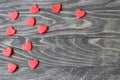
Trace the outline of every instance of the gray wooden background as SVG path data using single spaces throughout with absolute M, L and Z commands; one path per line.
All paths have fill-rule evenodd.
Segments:
M 120 0 L 0 0 L 0 80 L 120 80 Z M 31 59 L 36 58 L 40 59 L 40 64 L 36 70 L 31 70 L 27 64 L 27 60 Z M 14 50 L 14 54 L 12 58 L 8 58 L 3 55 L 1 49 L 7 46 L 11 46 Z M 11 74 L 7 72 L 7 66 L 6 66 L 8 62 L 13 62 L 19 65 L 19 69 L 15 73 Z M 49 30 L 45 35 L 40 35 L 37 31 L 37 26 L 40 22 L 49 26 Z M 37 18 L 37 22 L 36 26 L 32 28 L 27 26 L 26 25 L 24 20 L 30 16 L 34 16 Z M 33 50 L 28 52 L 21 49 L 21 45 L 28 39 L 31 40 L 33 44 Z M 59 2 L 64 6 L 60 14 L 52 12 L 50 8 L 53 3 L 57 3 Z M 7 37 L 5 34 L 5 29 L 10 25 L 14 26 L 18 33 L 11 37 Z M 87 14 L 83 19 L 76 19 L 75 12 L 76 8 L 80 8 L 86 10 Z M 11 21 L 8 16 L 8 12 L 13 10 L 19 10 L 20 14 L 19 18 L 15 21 Z M 40 13 L 35 14 L 31 14 L 29 11 L 30 6 L 34 3 L 38 4 L 41 9 Z

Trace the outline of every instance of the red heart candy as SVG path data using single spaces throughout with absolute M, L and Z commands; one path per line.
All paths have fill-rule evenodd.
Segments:
M 9 16 L 12 20 L 16 20 L 18 18 L 19 14 L 19 12 L 15 10 L 16 11 L 13 11 L 9 12 Z
M 27 51 L 33 50 L 32 49 L 32 42 L 29 40 L 27 40 L 23 45 L 22 43 L 22 48 Z
M 40 34 L 44 34 L 48 29 L 49 28 L 45 25 L 41 24 L 38 26 L 38 31 Z
M 30 17 L 26 19 L 26 24 L 29 26 L 34 26 L 36 22 L 36 21 L 35 17 Z
M 40 9 L 37 4 L 33 4 L 30 8 L 30 12 L 32 13 L 36 13 L 40 11 Z
M 7 36 L 11 36 L 15 34 L 16 32 L 16 30 L 12 27 L 14 26 L 8 26 L 6 30 L 6 34 Z
M 32 60 L 28 60 L 28 64 L 31 69 L 35 69 L 38 65 L 39 64 L 39 60 L 35 59 L 30 59 Z
M 51 8 L 54 12 L 59 13 L 62 7 L 63 6 L 59 3 L 55 4 L 54 3 L 51 7 Z
M 76 9 L 76 18 L 79 18 L 77 19 L 84 17 L 86 13 L 85 11 L 80 9 Z
M 5 47 L 7 48 L 3 48 L 2 52 L 5 56 L 10 57 L 12 55 L 12 51 L 13 51 L 11 47 Z
M 8 72 L 12 73 L 15 72 L 18 66 L 16 64 L 12 63 L 8 63 L 7 68 L 8 66 Z

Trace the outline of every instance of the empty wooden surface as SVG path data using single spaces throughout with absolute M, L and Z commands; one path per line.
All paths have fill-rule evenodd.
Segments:
M 0 80 L 120 80 L 120 0 L 0 0 Z M 36 70 L 31 70 L 27 64 L 27 60 L 31 59 L 36 58 L 40 59 L 40 64 Z M 2 48 L 7 46 L 11 46 L 14 50 L 14 55 L 10 58 L 5 57 L 1 52 Z M 19 69 L 15 73 L 11 74 L 7 72 L 7 66 L 6 66 L 8 62 L 13 62 L 19 65 Z M 33 45 L 33 50 L 27 52 L 21 49 L 21 45 L 28 39 L 32 41 Z M 31 16 L 35 16 L 37 20 L 37 23 L 35 27 L 28 27 L 25 23 L 25 19 Z M 76 8 L 80 8 L 86 10 L 87 14 L 83 19 L 76 19 L 75 12 Z M 40 35 L 37 30 L 38 24 L 44 24 L 48 25 L 49 29 L 47 33 L 43 35 Z M 8 37 L 5 34 L 5 30 L 9 25 L 13 25 L 17 32 L 14 36 Z M 18 19 L 15 21 L 10 20 L 8 16 L 8 12 L 13 10 L 18 10 L 20 14 Z M 62 3 L 62 11 L 59 13 L 54 13 L 51 9 L 51 5 L 54 3 Z M 41 9 L 40 13 L 34 14 L 30 13 L 29 10 L 31 4 L 37 4 Z

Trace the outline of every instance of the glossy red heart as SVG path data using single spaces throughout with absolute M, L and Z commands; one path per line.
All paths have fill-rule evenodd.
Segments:
M 13 11 L 9 12 L 9 16 L 12 20 L 16 20 L 18 18 L 19 14 L 19 12 L 15 10 L 16 11 Z
M 13 51 L 11 47 L 5 47 L 7 48 L 3 48 L 2 52 L 5 56 L 10 57 L 11 57 L 12 53 L 12 51 Z
M 11 36 L 15 34 L 16 32 L 16 30 L 12 27 L 14 26 L 8 26 L 6 30 L 6 34 L 7 36 Z
M 32 50 L 32 42 L 29 40 L 28 40 L 23 44 L 22 45 L 23 50 L 29 51 Z
M 36 21 L 35 17 L 30 17 L 26 19 L 26 24 L 29 26 L 35 26 Z
M 37 4 L 33 4 L 30 8 L 30 12 L 33 13 L 37 13 L 41 10 L 40 9 Z
M 38 65 L 39 64 L 39 60 L 35 59 L 30 59 L 32 60 L 28 60 L 28 64 L 31 69 L 35 69 Z
M 45 34 L 43 33 L 47 32 L 48 28 L 46 25 L 41 24 L 39 25 L 38 26 L 38 32 L 41 34 Z
M 80 9 L 76 9 L 76 18 L 79 18 L 77 19 L 84 17 L 86 13 L 85 11 Z
M 62 7 L 63 6 L 59 3 L 55 4 L 54 3 L 51 7 L 51 8 L 54 12 L 59 13 Z
M 13 63 L 8 63 L 7 68 L 8 66 L 8 72 L 12 73 L 16 71 L 18 67 L 17 64 Z

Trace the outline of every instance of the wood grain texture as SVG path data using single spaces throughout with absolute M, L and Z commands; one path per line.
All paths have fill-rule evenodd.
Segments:
M 120 24 L 120 0 L 33 0 L 24 0 L 26 1 L 18 0 L 1 0 L 0 3 L 0 80 L 120 80 Z M 12 58 L 8 58 L 2 55 L 1 49 L 7 46 L 11 46 L 14 50 L 14 54 Z M 31 59 L 36 58 L 40 59 L 40 64 L 36 70 L 31 70 L 27 64 L 27 60 Z M 6 66 L 8 62 L 14 62 L 19 65 L 19 69 L 13 74 L 9 74 Z M 27 39 L 31 40 L 33 44 L 33 50 L 28 52 L 22 50 L 21 46 Z M 5 36 L 5 29 L 10 25 L 14 26 L 18 33 L 14 36 L 8 37 Z M 32 28 L 27 26 L 24 21 L 30 16 L 35 16 L 37 20 L 36 26 Z M 42 23 L 48 25 L 49 29 L 47 33 L 43 35 L 40 35 L 37 30 L 37 25 Z M 80 8 L 86 10 L 87 14 L 83 19 L 76 19 L 75 14 L 76 8 Z M 11 21 L 8 16 L 8 12 L 13 10 L 19 10 L 20 14 L 19 18 L 15 21 Z M 63 8 L 61 12 L 56 14 L 57 13 L 52 12 L 50 8 L 53 3 L 59 3 L 63 4 Z M 38 14 L 32 14 L 29 12 L 29 8 L 33 3 L 38 4 L 41 10 Z

